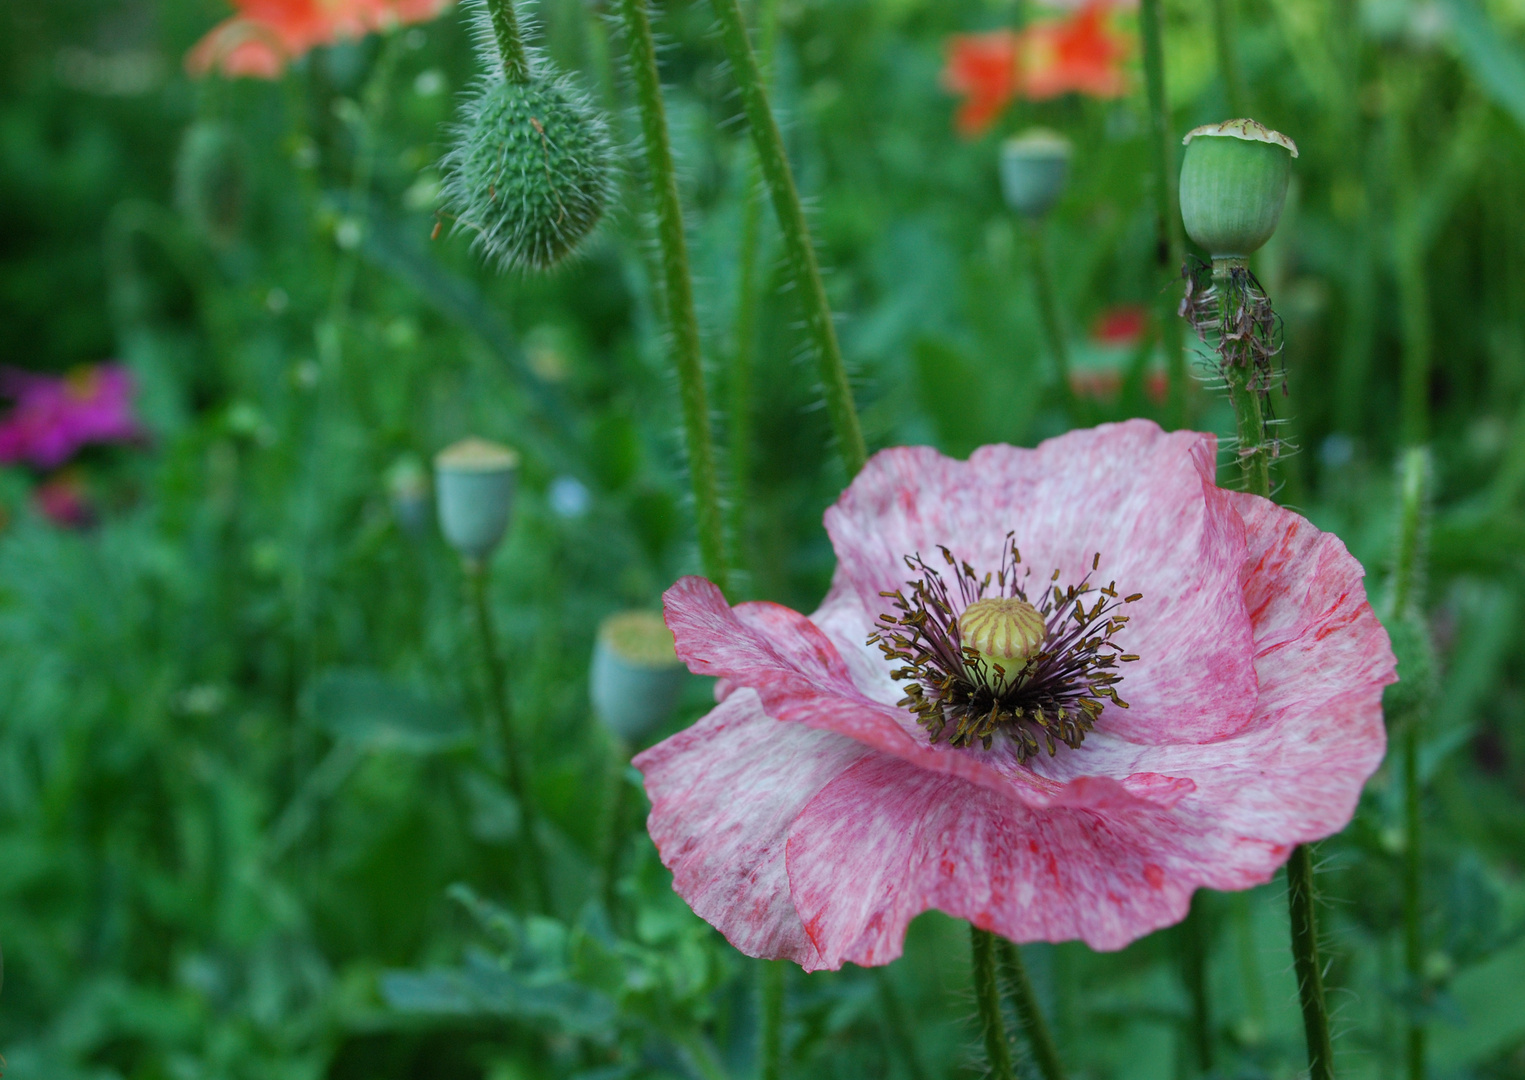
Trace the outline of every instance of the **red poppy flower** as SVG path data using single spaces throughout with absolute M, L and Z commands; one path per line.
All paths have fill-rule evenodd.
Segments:
M 1020 69 L 1020 93 L 1026 98 L 1042 100 L 1073 92 L 1100 98 L 1117 98 L 1127 93 L 1127 82 L 1123 64 L 1130 52 L 1129 40 L 1109 26 L 1112 3 L 1108 0 L 1093 0 L 1063 19 L 1033 24 L 1023 32 L 1018 62 Z
M 653 804 L 647 825 L 683 899 L 747 955 L 792 959 L 808 969 L 885 964 L 899 955 L 910 919 L 933 907 L 1018 942 L 1078 939 L 1111 950 L 1183 917 L 1195 888 L 1242 889 L 1267 881 L 1295 846 L 1341 830 L 1384 752 L 1381 688 L 1394 679 L 1394 655 L 1362 589 L 1362 568 L 1337 539 L 1265 499 L 1216 486 L 1214 437 L 1136 421 L 1066 434 L 1032 450 L 990 445 L 961 462 L 920 447 L 880 452 L 825 516 L 839 565 L 830 594 L 811 617 L 769 602 L 729 606 L 709 581 L 684 577 L 666 593 L 666 618 L 680 655 L 696 673 L 720 677 L 715 711 L 635 759 Z
M 239 13 L 215 27 L 186 55 L 186 67 L 193 76 L 202 76 L 216 68 L 229 77 L 244 76 L 271 79 L 279 77 L 288 63 L 318 46 L 400 25 L 433 19 L 451 0 L 232 0 Z
M 976 137 L 991 126 L 1016 94 L 1019 36 L 1008 29 L 988 33 L 952 36 L 949 43 L 943 81 L 946 88 L 967 98 L 957 112 L 955 123 L 959 133 L 967 137 Z

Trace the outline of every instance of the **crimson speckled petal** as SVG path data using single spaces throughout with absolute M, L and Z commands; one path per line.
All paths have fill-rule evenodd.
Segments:
M 1385 749 L 1380 692 L 1395 676 L 1388 639 L 1365 598 L 1361 568 L 1337 539 L 1264 499 L 1221 490 L 1212 482 L 1213 439 L 1136 422 L 1071 433 L 1032 450 L 987 446 L 962 463 L 925 449 L 897 449 L 876 456 L 826 517 L 840 565 L 828 599 L 811 618 L 770 603 L 728 606 L 708 581 L 684 578 L 664 598 L 680 654 L 697 673 L 720 676 L 729 698 L 703 721 L 637 758 L 653 800 L 649 829 L 681 895 L 748 954 L 792 959 L 809 969 L 886 963 L 899 954 L 909 920 L 933 907 L 1018 941 L 1078 939 L 1111 950 L 1183 917 L 1195 888 L 1238 889 L 1267 881 L 1295 846 L 1343 829 Z M 1125 646 L 1141 655 L 1119 684 L 1132 709 L 1109 707 L 1081 745 L 1022 761 L 999 739 L 990 750 L 933 743 L 899 699 L 889 662 L 866 644 L 879 596 L 908 576 L 901 555 L 947 546 L 982 572 L 996 566 L 1009 530 L 1042 581 L 1054 567 L 1075 581 L 1100 550 L 1103 578 L 1146 597 L 1131 607 Z

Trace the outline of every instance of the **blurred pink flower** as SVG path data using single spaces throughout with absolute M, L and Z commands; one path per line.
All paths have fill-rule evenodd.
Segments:
M 664 597 L 678 651 L 694 672 L 718 677 L 716 710 L 635 759 L 653 804 L 647 825 L 678 892 L 741 951 L 819 969 L 893 961 L 912 917 L 933 907 L 1019 942 L 1078 939 L 1111 950 L 1183 918 L 1195 888 L 1242 889 L 1267 881 L 1295 846 L 1341 830 L 1385 751 L 1381 688 L 1394 679 L 1394 656 L 1362 589 L 1362 568 L 1338 540 L 1267 500 L 1215 486 L 1216 439 L 1138 421 L 1070 433 L 1031 449 L 987 445 L 962 462 L 919 447 L 880 452 L 825 516 L 839 563 L 831 591 L 812 617 L 767 602 L 729 606 L 709 581 L 684 577 Z M 1012 712 L 988 744 L 953 745 L 913 710 L 912 676 L 865 643 L 907 588 L 907 556 L 949 548 L 945 573 L 963 586 L 1004 565 L 1014 541 L 1037 603 L 1100 572 L 1084 598 L 1128 606 L 1117 640 L 1139 659 L 1116 668 L 1129 708 L 1102 690 L 1093 729 L 1047 753 L 1021 754 Z M 1070 629 L 1062 604 L 1048 620 L 1043 649 L 1014 694 L 1040 684 L 1064 701 L 1064 658 L 1093 632 Z M 973 586 L 932 622 L 956 626 Z M 1115 577 L 1118 593 L 1142 593 L 1133 603 L 1095 586 Z M 922 585 L 942 578 L 917 562 Z
M 232 0 L 239 12 L 212 29 L 187 53 L 185 64 L 190 74 L 200 78 L 216 68 L 229 77 L 279 78 L 289 61 L 297 59 L 315 47 L 401 25 L 431 20 L 447 7 L 451 0 Z
M 78 469 L 71 468 L 55 474 L 34 489 L 32 495 L 34 506 L 50 523 L 63 528 L 76 529 L 85 528 L 94 522 L 95 514 L 83 476 Z
M 86 444 L 130 441 L 145 434 L 133 412 L 134 385 L 130 373 L 118 364 L 103 364 L 79 367 L 64 377 L 41 375 L 13 368 L 0 369 L 0 394 L 15 400 L 15 406 L 0 422 L 0 462 L 25 462 L 44 469 L 59 466 Z

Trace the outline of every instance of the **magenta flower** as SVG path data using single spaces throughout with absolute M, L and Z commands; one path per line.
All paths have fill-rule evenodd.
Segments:
M 808 970 L 888 963 L 900 954 L 908 921 L 932 907 L 1018 942 L 1078 939 L 1111 950 L 1183 918 L 1195 888 L 1242 889 L 1267 881 L 1296 845 L 1329 836 L 1349 822 L 1362 787 L 1384 756 L 1381 689 L 1396 676 L 1387 637 L 1366 600 L 1360 566 L 1337 539 L 1266 500 L 1215 486 L 1215 438 L 1134 421 L 1057 437 L 1032 450 L 989 445 L 962 463 L 921 447 L 877 454 L 824 518 L 840 563 L 829 596 L 811 617 L 768 602 L 729 606 L 709 581 L 684 577 L 664 597 L 679 654 L 696 673 L 719 676 L 720 705 L 695 725 L 636 757 L 653 804 L 648 828 L 681 896 L 745 954 L 794 960 Z
M 0 422 L 0 462 L 24 461 L 41 468 L 52 468 L 64 463 L 86 444 L 130 441 L 144 435 L 133 411 L 134 384 L 128 370 L 117 364 L 100 364 L 79 368 L 64 377 L 47 376 L 12 368 L 0 370 L 0 393 L 16 402 L 14 409 Z

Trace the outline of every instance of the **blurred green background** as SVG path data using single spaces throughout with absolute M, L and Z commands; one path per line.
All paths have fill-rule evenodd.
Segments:
M 69 468 L 94 509 L 92 527 L 59 528 L 36 510 L 37 469 L 0 469 L 0 931 L 0 1050 L 17 1080 L 504 1080 L 754 1076 L 759 971 L 683 906 L 632 811 L 614 841 L 618 881 L 601 890 L 611 792 L 630 781 L 588 706 L 587 665 L 598 620 L 619 608 L 654 607 L 668 582 L 697 567 L 675 392 L 649 282 L 652 251 L 620 44 L 595 0 L 539 0 L 545 49 L 612 111 L 627 165 L 617 206 L 582 260 L 547 277 L 500 276 L 479 266 L 462 236 L 430 239 L 445 126 L 476 68 L 462 14 L 315 51 L 278 82 L 187 79 L 181 57 L 228 9 L 217 0 L 49 0 L 0 8 L 0 364 L 46 373 L 116 358 L 132 370 L 148 440 L 88 450 Z M 1230 36 L 1252 115 L 1300 143 L 1286 217 L 1256 268 L 1286 323 L 1283 500 L 1347 541 L 1380 598 L 1394 540 L 1400 357 L 1429 362 L 1437 486 L 1425 604 L 1440 671 L 1434 707 L 1424 711 L 1426 983 L 1405 979 L 1401 938 L 1402 799 L 1390 767 L 1376 775 L 1352 828 L 1319 848 L 1341 1075 L 1399 1076 L 1403 1024 L 1428 1019 L 1436 1077 L 1525 1078 L 1525 577 L 1525 3 L 1466 0 L 1237 0 Z M 1002 206 L 994 165 L 998 136 L 1037 120 L 1077 143 L 1071 186 L 1047 227 L 1061 309 L 1080 368 L 1097 376 L 1086 419 L 1165 415 L 1150 389 L 1157 327 L 1121 345 L 1092 328 L 1157 297 L 1173 276 L 1159 261 L 1147 119 L 1135 48 L 1129 97 L 1016 105 L 990 136 L 961 141 L 939 79 L 947 35 L 1009 25 L 1015 10 L 1003 0 L 779 0 L 774 92 L 823 261 L 871 447 L 929 442 L 958 455 L 991 440 L 1029 445 L 1070 425 L 1050 376 L 1018 224 Z M 740 346 L 755 356 L 746 476 L 726 467 L 738 592 L 812 609 L 834 564 L 819 519 L 842 485 L 768 213 L 762 214 L 755 334 L 738 340 L 741 234 L 753 188 L 749 142 L 704 2 L 660 3 L 663 55 L 721 448 L 728 448 L 727 361 Z M 786 1076 L 924 1079 L 979 1076 L 963 927 L 933 913 L 914 924 L 904 958 L 883 972 L 787 973 Z M 471 748 L 483 707 L 459 570 L 408 475 L 466 433 L 496 438 L 524 454 L 516 520 L 494 566 L 493 593 L 550 865 L 554 915 L 518 917 L 520 808 Z M 1112 955 L 1037 945 L 1029 960 L 1076 1076 L 1147 1080 L 1195 1075 L 1174 930 Z M 1205 901 L 1218 1076 L 1295 1077 L 1303 1057 L 1280 883 Z M 1167 0 L 1166 60 L 1174 135 L 1228 114 L 1207 0 Z M 185 154 L 210 131 L 223 141 L 215 173 L 187 191 Z M 1202 387 L 1192 394 L 1192 426 L 1228 432 L 1228 409 Z M 665 735 L 705 710 L 710 688 L 693 679 Z

